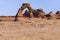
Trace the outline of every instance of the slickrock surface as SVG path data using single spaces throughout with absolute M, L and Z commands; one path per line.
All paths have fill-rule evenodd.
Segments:
M 60 40 L 60 20 L 56 19 L 58 20 L 53 20 L 55 19 L 51 20 L 47 20 L 33 21 L 23 21 L 11 22 L 5 21 L 3 22 L 4 21 L 0 22 L 0 40 Z

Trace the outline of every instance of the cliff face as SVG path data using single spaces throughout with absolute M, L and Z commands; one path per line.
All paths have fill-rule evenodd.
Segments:
M 11 21 L 11 22 L 6 21 L 2 22 L 4 21 L 0 22 L 0 40 L 60 40 L 60 20 L 42 20 L 36 21 L 38 20 L 34 21 L 33 20 L 36 20 L 34 19 L 31 21 L 30 19 L 30 21 L 26 20 L 14 22 Z

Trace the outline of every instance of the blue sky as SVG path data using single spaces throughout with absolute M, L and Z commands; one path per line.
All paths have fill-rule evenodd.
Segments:
M 0 15 L 4 16 L 2 15 L 6 16 L 5 15 L 9 16 L 13 16 L 16 15 L 16 14 L 18 10 L 21 6 L 23 3 L 30 3 L 33 8 L 36 9 L 41 8 L 47 13 L 51 11 L 56 12 L 58 10 L 60 10 L 60 0 L 0 0 Z

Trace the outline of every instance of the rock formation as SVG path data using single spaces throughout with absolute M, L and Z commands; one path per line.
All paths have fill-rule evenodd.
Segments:
M 30 12 L 26 10 L 24 14 L 22 14 L 26 17 L 33 18 L 39 18 L 39 17 L 43 18 L 45 16 L 45 12 L 41 9 L 36 9 L 38 10 L 33 10 L 30 14 Z M 28 16 L 29 15 L 31 16 Z
M 54 18 L 52 19 L 60 18 L 60 11 L 57 11 L 55 15 L 52 11 L 50 12 L 48 13 L 50 14 L 45 14 L 45 12 L 41 9 L 36 9 L 38 10 L 33 9 L 29 3 L 23 3 L 23 6 L 22 4 L 21 9 L 20 7 L 15 17 L 15 21 L 19 20 L 18 19 L 18 17 L 22 17 L 35 18 L 52 18 L 50 19 Z M 24 9 L 27 8 L 29 9 L 27 10 L 26 10 L 24 14 L 22 14 Z
M 20 7 L 16 15 L 17 16 L 0 16 L 0 21 L 16 21 L 20 20 L 18 21 L 22 20 L 26 20 L 23 18 L 27 18 L 25 19 L 30 18 L 34 18 L 32 19 L 36 18 L 38 21 L 37 17 L 38 18 L 42 19 L 40 18 L 48 19 L 60 19 L 60 11 L 58 11 L 55 13 L 54 14 L 51 10 L 48 14 L 44 14 L 46 13 L 42 10 L 44 9 L 36 9 L 36 10 L 32 8 L 30 4 L 28 3 L 23 3 L 21 7 L 21 9 Z M 28 10 L 26 10 L 23 14 L 23 11 L 26 7 Z
M 55 14 L 51 11 L 50 10 L 49 14 L 48 14 L 45 16 L 52 19 L 56 19 L 56 14 Z
M 57 18 L 60 19 L 60 11 L 57 11 L 56 14 Z
M 44 13 L 43 9 L 37 9 L 38 17 L 44 18 L 45 16 L 45 11 Z
M 29 3 L 23 3 L 23 5 L 21 6 L 21 8 L 20 7 L 17 13 L 15 20 L 19 20 L 17 19 L 18 17 L 23 17 L 22 11 L 23 12 L 23 11 L 25 8 L 28 8 L 29 9 L 29 14 L 32 13 L 33 9 L 30 5 Z M 30 15 L 29 16 L 30 16 Z M 32 16 L 32 15 L 31 16 Z
M 24 15 L 22 13 L 25 8 L 28 8 L 31 13 L 33 9 L 32 8 L 29 3 L 23 3 L 23 4 L 20 9 L 19 9 L 17 13 L 19 15 L 16 15 L 22 17 Z

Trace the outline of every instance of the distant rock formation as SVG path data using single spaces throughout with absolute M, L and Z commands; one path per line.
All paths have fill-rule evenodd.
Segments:
M 36 18 L 38 20 L 37 18 L 44 19 L 60 19 L 60 11 L 58 11 L 55 13 L 51 11 L 47 14 L 45 13 L 43 9 L 36 9 L 36 10 L 32 8 L 30 4 L 28 3 L 23 3 L 21 7 L 21 9 L 20 7 L 16 15 L 17 16 L 0 16 L 0 21 L 15 21 L 26 20 L 23 18 L 27 18 L 25 19 L 30 18 L 34 18 L 32 19 Z M 24 14 L 23 11 L 26 7 L 28 10 L 25 10 Z
M 45 16 L 51 19 L 56 19 L 56 14 L 55 14 L 51 11 Z
M 23 15 L 25 16 L 23 17 L 35 18 L 40 18 L 38 17 L 44 18 L 45 14 L 45 12 L 41 9 L 36 9 L 38 10 L 34 10 L 31 12 L 27 10 L 25 12 Z
M 33 9 L 32 8 L 29 3 L 23 3 L 23 4 L 19 10 L 18 9 L 17 16 L 22 17 L 24 15 L 22 13 L 25 8 L 28 8 L 30 13 L 31 12 L 32 12 Z
M 20 7 L 15 17 L 15 21 L 19 20 L 18 19 L 18 17 L 22 17 L 35 18 L 49 18 L 53 19 L 60 18 L 60 11 L 57 11 L 56 14 L 51 11 L 50 10 L 49 14 L 44 14 L 46 13 L 42 10 L 44 9 L 36 9 L 38 10 L 33 9 L 29 3 L 23 3 L 23 6 L 22 4 L 21 9 Z M 23 11 L 26 7 L 28 10 L 27 9 L 23 15 Z
M 56 14 L 57 18 L 60 19 L 60 11 L 57 11 Z
M 21 8 L 20 7 L 17 13 L 15 20 L 18 20 L 17 17 L 23 17 L 23 14 L 22 13 L 25 8 L 28 8 L 29 9 L 29 14 L 30 14 L 29 17 L 30 17 L 30 15 L 32 16 L 32 14 L 30 14 L 30 13 L 32 13 L 33 10 L 29 3 L 23 3 L 23 5 L 21 6 Z M 26 14 L 24 16 L 26 15 Z
M 38 17 L 45 18 L 45 11 L 44 13 L 43 9 L 37 9 L 37 11 Z

